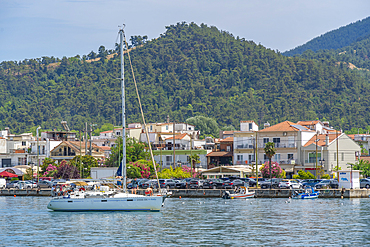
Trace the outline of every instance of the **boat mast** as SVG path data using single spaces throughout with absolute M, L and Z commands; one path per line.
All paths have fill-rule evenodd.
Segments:
M 126 146 L 125 125 L 125 95 L 124 74 L 124 66 L 123 45 L 123 40 L 124 30 L 123 30 L 125 26 L 124 23 L 122 27 L 119 31 L 120 39 L 120 49 L 121 69 L 121 78 L 122 98 L 122 144 L 123 148 L 122 155 L 122 173 L 121 171 L 123 178 L 123 191 L 126 192 Z

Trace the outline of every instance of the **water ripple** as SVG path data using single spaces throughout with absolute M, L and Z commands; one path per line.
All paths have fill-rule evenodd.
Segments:
M 271 199 L 227 200 L 219 199 L 168 199 L 161 213 L 133 212 L 52 212 L 47 210 L 46 206 L 50 198 L 25 197 L 0 197 L 0 231 L 1 245 L 8 246 L 160 246 L 255 246 L 336 246 L 363 245 L 370 242 L 368 231 L 370 224 L 370 199 L 353 199 L 349 200 L 331 199 L 303 200 Z

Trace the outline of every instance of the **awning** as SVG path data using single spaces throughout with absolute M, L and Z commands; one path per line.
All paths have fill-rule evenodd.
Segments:
M 0 177 L 18 177 L 18 175 L 5 171 L 4 171 L 0 173 Z
M 244 176 L 244 174 L 251 173 L 252 173 L 252 170 L 250 166 L 219 166 L 221 167 L 216 167 L 206 170 L 202 171 L 201 174 L 205 176 L 236 176 Z

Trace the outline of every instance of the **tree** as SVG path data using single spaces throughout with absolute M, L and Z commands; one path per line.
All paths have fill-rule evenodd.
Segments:
M 150 155 L 148 151 L 148 146 L 146 143 L 140 142 L 133 138 L 126 138 L 126 163 L 133 162 L 135 162 L 139 160 L 150 160 Z M 118 137 L 116 141 L 116 145 L 115 146 L 111 148 L 111 154 L 107 160 L 105 161 L 105 165 L 109 167 L 114 167 L 119 165 L 122 159 L 122 149 L 123 151 L 122 142 L 122 138 Z
M 58 167 L 57 171 L 54 178 L 71 179 L 76 179 L 80 178 L 80 175 L 78 169 L 73 165 L 69 163 L 68 163 L 64 160 L 63 160 Z
M 79 156 L 75 156 L 70 162 L 71 165 L 75 166 L 78 171 L 79 171 L 82 169 L 81 177 L 84 178 L 90 177 L 91 169 L 91 167 L 97 167 L 99 166 L 98 162 L 94 157 L 89 155 L 82 156 L 77 155 Z M 83 167 L 80 167 L 80 157 L 81 157 L 81 166 Z
M 356 170 L 361 170 L 360 174 L 364 177 L 370 177 L 370 162 L 366 160 L 361 159 L 360 161 L 359 161 L 355 164 L 353 164 L 353 169 Z
M 293 175 L 293 178 L 296 179 L 314 179 L 316 178 L 313 174 L 308 171 L 306 172 L 302 170 L 299 170 L 298 173 L 298 175 Z
M 277 162 L 272 162 L 270 167 L 270 163 L 269 162 L 265 162 L 267 163 L 263 164 L 260 170 L 263 177 L 266 178 L 285 178 L 285 172 L 280 166 Z M 271 170 L 271 174 L 270 172 Z
M 264 148 L 265 153 L 269 160 L 269 170 L 270 180 L 272 177 L 272 167 L 271 160 L 274 155 L 275 155 L 276 151 L 275 146 L 274 148 L 274 144 L 273 142 L 270 142 L 266 143 L 266 144 Z M 272 180 L 271 183 L 272 185 Z
M 188 159 L 190 160 L 190 163 L 194 171 L 195 171 L 195 167 L 197 163 L 198 164 L 200 163 L 200 159 L 199 155 L 195 154 L 191 155 L 191 157 L 189 154 L 188 158 L 189 157 Z
M 186 123 L 193 124 L 191 125 L 197 126 L 195 127 L 201 131 L 199 132 L 203 135 L 206 135 L 219 136 L 219 130 L 220 130 L 217 122 L 212 118 L 201 116 L 197 116 L 193 117 L 186 119 Z

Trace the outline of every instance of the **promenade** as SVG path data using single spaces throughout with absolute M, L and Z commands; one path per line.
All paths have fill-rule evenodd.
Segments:
M 225 190 L 226 189 L 170 189 L 173 198 L 220 198 Z M 370 194 L 370 190 L 366 189 L 320 189 L 320 193 L 319 198 L 369 198 Z M 51 189 L 22 189 L 24 190 L 16 189 L 2 189 L 0 192 L 0 196 L 51 196 Z M 249 191 L 255 191 L 255 198 L 287 198 L 292 197 L 293 190 L 287 189 L 256 189 L 250 188 Z M 144 194 L 145 190 L 137 190 L 136 193 L 139 194 Z

